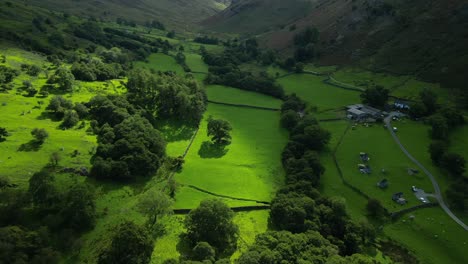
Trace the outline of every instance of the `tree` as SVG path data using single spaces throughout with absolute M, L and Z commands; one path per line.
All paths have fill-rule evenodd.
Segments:
M 62 158 L 59 152 L 54 152 L 50 155 L 50 159 L 49 159 L 51 164 L 55 167 L 56 165 L 57 167 Z
M 59 263 L 60 259 L 60 254 L 51 248 L 49 241 L 50 238 L 47 232 L 33 231 L 27 229 L 23 227 L 15 226 L 0 227 L 0 257 L 1 263 L 45 263 L 52 264 Z
M 9 136 L 9 134 L 6 129 L 7 128 L 1 127 L 0 128 L 0 142 L 4 141 L 5 139 L 5 138 Z
M 433 139 L 442 140 L 448 140 L 449 128 L 446 118 L 439 114 L 435 114 L 437 115 L 433 115 L 428 122 L 432 125 L 431 126 L 430 134 Z
M 228 206 L 219 200 L 214 199 L 202 201 L 198 207 L 189 213 L 185 221 L 185 226 L 187 230 L 187 236 L 192 245 L 195 245 L 199 242 L 205 241 L 222 252 L 230 248 L 234 248 L 236 245 L 239 231 L 237 226 L 233 222 L 234 213 Z
M 57 203 L 60 199 L 60 195 L 54 184 L 56 178 L 46 170 L 41 171 L 33 174 L 29 181 L 29 187 L 28 192 L 32 199 L 34 205 L 40 208 L 45 208 L 50 210 L 56 207 Z
M 330 132 L 322 128 L 318 125 L 309 125 L 303 128 L 303 133 L 297 133 L 292 136 L 292 141 L 293 140 L 313 150 L 317 150 L 318 151 L 323 149 L 328 143 L 331 137 Z M 297 129 L 299 127 L 299 126 L 295 128 Z
M 96 213 L 95 196 L 93 191 L 89 185 L 80 183 L 74 185 L 69 189 L 65 195 L 64 199 L 64 203 L 60 212 L 61 217 L 65 226 L 77 231 L 81 231 L 86 230 L 94 226 L 96 217 Z
M 421 91 L 419 95 L 424 106 L 427 111 L 426 113 L 429 115 L 430 115 L 436 112 L 437 110 L 437 95 L 431 90 L 426 88 L 422 91 Z
M 200 261 L 209 261 L 214 262 L 215 258 L 215 251 L 208 242 L 198 242 L 192 251 L 193 256 L 193 260 Z
M 300 118 L 298 113 L 292 110 L 288 110 L 283 113 L 282 113 L 280 122 L 283 127 L 289 130 L 292 130 L 298 123 Z
M 383 86 L 378 85 L 373 87 L 372 87 L 365 90 L 361 95 L 361 99 L 364 104 L 367 104 L 373 107 L 380 108 L 384 108 L 388 101 L 389 95 L 389 90 L 384 88 Z
M 440 165 L 443 157 L 448 149 L 448 146 L 446 142 L 442 141 L 434 141 L 430 144 L 429 148 L 429 152 L 431 157 L 432 162 L 437 165 Z
M 64 116 L 65 112 L 73 107 L 73 103 L 71 101 L 64 98 L 62 96 L 58 95 L 59 96 L 54 96 L 50 101 L 48 107 L 47 105 L 46 110 L 52 111 L 55 115 L 56 117 L 61 119 Z
M 453 176 L 461 177 L 465 171 L 466 169 L 466 161 L 463 156 L 460 155 L 455 153 L 448 153 L 443 156 L 441 162 L 442 167 L 443 167 L 449 171 Z
M 366 207 L 368 214 L 374 217 L 379 218 L 384 215 L 385 211 L 383 206 L 382 205 L 379 200 L 372 198 L 368 200 Z
M 207 131 L 207 136 L 211 136 L 211 140 L 216 144 L 221 145 L 225 145 L 230 143 L 231 141 L 231 137 L 230 132 L 232 128 L 229 122 L 225 120 L 219 119 L 214 119 L 210 116 L 208 120 Z
M 48 83 L 52 83 L 57 84 L 59 89 L 63 91 L 69 92 L 72 91 L 73 85 L 75 80 L 74 76 L 70 70 L 66 67 L 64 66 L 60 66 L 56 71 L 54 75 L 49 78 Z
M 79 116 L 75 110 L 67 110 L 64 115 L 64 118 L 62 123 L 62 127 L 67 128 L 71 128 L 75 126 L 79 121 Z
M 135 224 L 134 222 L 126 221 L 113 228 L 110 235 L 111 239 L 110 245 L 109 245 L 99 254 L 97 263 L 102 264 L 145 264 L 150 262 L 152 251 L 153 253 L 153 242 L 147 230 L 144 228 Z
M 172 202 L 170 198 L 165 194 L 159 191 L 150 190 L 142 195 L 139 201 L 138 208 L 140 212 L 148 217 L 147 225 L 151 230 L 156 225 L 159 218 L 172 212 L 171 210 Z
M 304 196 L 293 193 L 287 194 L 278 194 L 273 200 L 271 204 L 271 211 L 270 215 L 272 223 L 281 230 L 287 230 L 293 232 L 304 232 L 309 228 L 308 224 L 313 217 L 315 210 L 315 202 L 309 197 Z
M 44 142 L 49 136 L 48 132 L 44 129 L 34 128 L 31 132 L 32 135 L 35 139 L 37 143 L 41 144 L 45 143 Z

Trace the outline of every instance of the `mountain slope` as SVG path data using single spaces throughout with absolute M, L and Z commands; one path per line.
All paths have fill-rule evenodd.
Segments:
M 415 0 L 411 1 L 399 0 L 318 0 L 303 1 L 295 0 L 283 5 L 277 0 L 239 0 L 232 6 L 204 22 L 207 27 L 216 30 L 228 30 L 238 33 L 259 33 L 259 28 L 254 25 L 250 28 L 247 24 L 262 21 L 269 24 L 261 27 L 265 32 L 258 36 L 262 44 L 291 55 L 294 49 L 293 42 L 294 35 L 309 26 L 317 28 L 320 32 L 320 42 L 317 48 L 320 55 L 319 61 L 323 64 L 361 63 L 366 67 L 402 74 L 415 74 L 427 80 L 441 82 L 448 87 L 464 87 L 464 70 L 468 60 L 468 5 L 467 0 Z M 277 23 L 269 22 L 275 12 L 285 5 L 289 5 L 288 10 L 302 9 L 302 13 L 287 12 L 295 15 L 282 20 L 286 23 L 284 27 L 279 28 Z M 254 15 L 256 19 L 251 22 L 242 19 Z M 290 27 L 298 29 L 290 31 Z M 307 9 L 304 4 L 310 5 Z
M 133 21 L 142 23 L 151 20 L 156 19 L 168 24 L 181 26 L 196 22 L 213 15 L 226 7 L 230 2 L 225 0 L 126 0 L 28 0 L 29 4 L 35 5 L 57 11 L 83 16 L 94 16 L 98 18 L 111 19 L 121 17 Z

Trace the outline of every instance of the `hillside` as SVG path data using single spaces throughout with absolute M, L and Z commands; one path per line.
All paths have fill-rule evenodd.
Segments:
M 205 21 L 204 25 L 210 29 L 243 33 L 262 34 L 258 37 L 264 45 L 292 55 L 294 35 L 308 27 L 316 27 L 320 32 L 320 41 L 317 48 L 320 55 L 319 62 L 324 65 L 359 63 L 366 68 L 388 71 L 399 74 L 414 74 L 426 80 L 441 82 L 448 87 L 463 87 L 463 69 L 467 57 L 468 35 L 468 4 L 462 0 L 444 1 L 440 0 L 428 1 L 418 0 L 414 1 L 354 0 L 341 0 L 290 1 L 286 4 L 276 0 L 245 0 L 237 2 L 219 14 Z M 448 28 L 452 33 L 448 34 Z
M 166 0 L 82 0 L 78 1 L 74 0 L 28 0 L 30 4 L 48 8 L 55 11 L 64 12 L 80 16 L 93 16 L 105 19 L 125 18 L 125 19 L 141 23 L 151 20 L 156 19 L 171 25 L 182 26 L 201 20 L 214 14 L 225 8 L 229 1 L 225 0 L 180 0 L 178 1 Z

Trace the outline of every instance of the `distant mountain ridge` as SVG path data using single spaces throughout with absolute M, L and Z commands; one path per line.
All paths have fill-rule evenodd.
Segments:
M 177 26 L 193 24 L 215 14 L 223 9 L 230 4 L 230 0 L 28 0 L 29 4 L 35 5 L 52 10 L 83 16 L 88 16 L 92 15 L 96 17 L 115 18 L 119 17 L 141 23 L 151 20 L 156 19 L 168 24 Z
M 465 87 L 465 75 L 468 59 L 468 2 L 464 0 L 391 0 L 292 0 L 288 1 L 270 0 L 238 0 L 225 10 L 204 21 L 203 25 L 211 30 L 256 35 L 262 44 L 280 51 L 284 54 L 292 54 L 294 35 L 309 26 L 316 27 L 320 32 L 320 42 L 317 49 L 320 56 L 319 61 L 323 64 L 338 64 L 361 63 L 366 67 L 402 74 L 415 74 L 426 80 L 442 82 L 447 87 Z

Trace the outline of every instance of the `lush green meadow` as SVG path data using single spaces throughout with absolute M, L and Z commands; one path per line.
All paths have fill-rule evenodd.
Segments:
M 204 73 L 208 73 L 208 67 L 203 61 L 201 55 L 194 53 L 185 53 L 186 59 L 186 64 L 188 65 L 192 72 Z
M 206 87 L 209 100 L 225 103 L 249 105 L 261 107 L 274 108 L 279 109 L 281 106 L 281 100 L 272 97 L 257 93 L 220 85 L 210 85 Z
M 148 57 L 147 62 L 139 62 L 135 63 L 135 66 L 138 67 L 144 68 L 156 71 L 172 71 L 177 73 L 178 74 L 184 74 L 184 71 L 182 67 L 176 62 L 174 58 L 168 55 L 160 53 L 156 53 L 152 54 Z
M 316 76 L 308 74 L 294 74 L 277 80 L 282 85 L 287 93 L 295 93 L 303 99 L 318 107 L 319 111 L 322 110 L 335 109 L 344 107 L 348 105 L 360 102 L 359 93 L 357 92 L 338 88 L 324 83 L 323 80 L 326 78 L 322 76 Z
M 208 109 L 202 122 L 197 136 L 186 158 L 186 162 L 182 171 L 176 175 L 177 182 L 184 185 L 192 185 L 217 194 L 263 201 L 270 201 L 275 191 L 283 182 L 284 176 L 280 161 L 280 153 L 286 142 L 286 132 L 279 127 L 279 113 L 275 112 L 209 104 Z M 206 125 L 208 116 L 225 119 L 230 122 L 233 128 L 232 135 L 232 144 L 223 149 L 213 146 L 206 134 Z M 205 195 L 198 195 L 194 197 L 185 193 L 192 190 L 183 187 L 176 195 L 176 207 L 195 208 Z M 234 200 L 228 203 L 240 204 Z
M 466 253 L 468 249 L 468 238 L 465 230 L 452 221 L 439 206 L 433 208 L 427 208 L 418 210 L 399 219 L 395 222 L 384 226 L 384 233 L 395 241 L 401 243 L 415 254 L 420 259 L 421 263 L 436 264 L 466 263 Z M 409 215 L 414 215 L 414 220 L 409 219 Z

